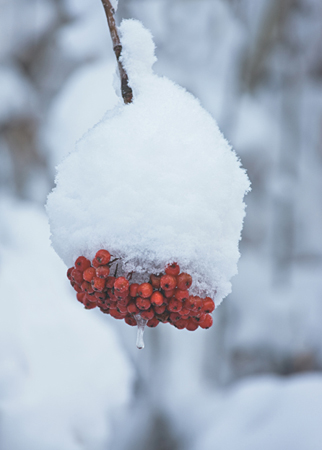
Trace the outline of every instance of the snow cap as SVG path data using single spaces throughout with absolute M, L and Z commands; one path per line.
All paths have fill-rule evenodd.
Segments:
M 47 209 L 50 221 L 53 247 L 69 267 L 80 254 L 92 259 L 99 249 L 106 248 L 113 256 L 121 258 L 119 274 L 133 271 L 138 274 L 136 281 L 148 281 L 148 274 L 162 272 L 166 263 L 177 262 L 183 271 L 190 273 L 193 279 L 192 292 L 214 297 L 217 305 L 231 291 L 230 278 L 237 273 L 238 247 L 244 214 L 243 196 L 249 189 L 249 181 L 236 155 L 221 133 L 215 121 L 192 95 L 166 78 L 157 76 L 150 70 L 155 60 L 152 36 L 138 21 L 128 20 L 121 24 L 122 61 L 129 77 L 129 82 L 134 94 L 132 103 L 125 106 L 122 102 L 113 110 L 108 112 L 100 122 L 80 139 L 75 148 L 58 167 L 56 187 L 48 198 Z

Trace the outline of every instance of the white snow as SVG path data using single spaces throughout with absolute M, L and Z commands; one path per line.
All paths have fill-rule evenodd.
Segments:
M 75 148 L 58 168 L 56 187 L 48 199 L 47 208 L 50 221 L 54 249 L 69 267 L 78 256 L 83 255 L 92 258 L 102 246 L 122 258 L 124 271 L 143 273 L 161 271 L 167 262 L 177 261 L 183 270 L 190 272 L 194 279 L 193 290 L 211 295 L 217 291 L 216 305 L 231 291 L 230 279 L 237 271 L 238 247 L 244 214 L 243 196 L 249 188 L 249 181 L 235 154 L 220 132 L 216 123 L 193 96 L 169 80 L 152 74 L 151 66 L 155 60 L 153 42 L 150 34 L 137 20 L 122 21 L 121 29 L 123 52 L 123 63 L 127 71 L 134 94 L 134 102 L 126 106 L 121 102 L 78 142 Z
M 127 406 L 131 397 L 132 381 L 132 369 L 113 330 L 95 314 L 81 308 L 73 291 L 66 281 L 64 265 L 50 248 L 48 227 L 44 213 L 36 207 L 0 198 L 0 252 L 1 256 L 0 275 L 1 290 L 0 341 L 0 401 L 1 421 L 0 444 L 1 450 L 23 449 L 28 450 L 68 450 L 85 449 L 96 450 L 105 448 L 111 437 L 112 422 L 123 407 Z

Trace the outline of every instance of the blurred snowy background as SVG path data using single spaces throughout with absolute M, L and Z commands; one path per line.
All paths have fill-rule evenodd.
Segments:
M 135 349 L 135 330 L 95 311 L 84 311 L 77 302 L 65 276 L 66 268 L 50 247 L 48 225 L 44 210 L 45 198 L 53 186 L 55 166 L 81 136 L 117 101 L 112 86 L 115 62 L 101 0 L 0 0 L 0 431 L 0 450 L 213 450 L 321 450 L 322 435 L 322 105 L 322 2 L 315 0 L 120 0 L 118 18 L 139 18 L 153 33 L 157 46 L 156 71 L 171 78 L 198 97 L 236 149 L 252 181 L 252 192 L 246 197 L 247 209 L 238 274 L 233 280 L 233 292 L 215 312 L 213 329 L 191 333 L 164 326 L 146 331 L 146 350 Z

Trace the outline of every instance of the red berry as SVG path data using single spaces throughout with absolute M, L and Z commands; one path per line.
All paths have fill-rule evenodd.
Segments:
M 179 329 L 183 329 L 187 327 L 188 321 L 185 319 L 180 318 L 182 319 L 178 320 L 172 324 L 174 325 L 174 326 Z
M 151 320 L 154 316 L 154 312 L 152 308 L 149 309 L 141 312 L 140 313 L 141 317 L 146 320 Z
M 162 314 L 164 313 L 166 309 L 166 305 L 164 304 L 165 305 L 158 306 L 154 306 L 154 310 L 156 314 Z
M 114 290 L 119 293 L 125 292 L 125 291 L 129 290 L 129 281 L 124 277 L 117 277 L 114 283 Z
M 92 309 L 96 307 L 97 305 L 96 303 L 89 301 L 87 297 L 85 296 L 84 302 L 83 302 L 86 309 Z
M 91 267 L 88 267 L 83 273 L 83 277 L 85 281 L 91 282 L 93 278 L 96 274 L 96 272 L 95 268 Z
M 133 317 L 129 316 L 126 316 L 124 319 L 127 324 L 131 326 L 135 326 L 137 325 L 136 321 Z
M 178 264 L 174 262 L 174 263 L 168 265 L 165 269 L 165 273 L 168 275 L 177 276 L 180 272 L 180 268 Z
M 71 273 L 74 269 L 74 267 L 72 267 L 68 269 L 67 272 L 67 277 L 70 281 L 71 279 Z
M 183 306 L 181 310 L 179 311 L 178 311 L 181 316 L 189 316 L 191 312 L 191 311 L 184 306 Z
M 168 321 L 170 314 L 169 312 L 165 311 L 164 313 L 160 314 L 159 314 L 155 316 L 160 322 L 165 323 Z
M 193 319 L 189 319 L 187 320 L 186 329 L 190 331 L 194 331 L 198 328 L 198 324 L 195 323 L 191 320 Z
M 165 275 L 161 277 L 160 281 L 160 285 L 162 289 L 166 291 L 175 289 L 177 281 L 176 282 L 176 278 L 171 275 Z
M 137 297 L 136 300 L 136 306 L 141 310 L 148 310 L 151 305 L 150 300 L 141 297 Z
M 80 270 L 82 272 L 91 266 L 91 264 L 89 260 L 83 256 L 81 256 L 76 259 L 75 264 L 76 269 Z
M 101 300 L 102 301 L 106 300 L 107 296 L 105 292 L 95 292 L 94 296 L 97 300 Z
M 81 293 L 82 291 L 81 286 L 75 283 L 73 285 L 74 290 L 78 293 Z
M 147 298 L 151 297 L 151 296 L 153 292 L 153 288 L 151 284 L 147 283 L 142 283 L 138 288 L 137 292 L 140 297 Z
M 164 302 L 164 298 L 161 292 L 157 291 L 153 293 L 150 300 L 152 305 L 161 306 Z
M 128 313 L 132 314 L 134 315 L 139 313 L 139 310 L 134 301 L 132 301 L 127 305 L 127 309 Z
M 100 291 L 100 292 L 104 290 L 106 282 L 105 279 L 96 277 L 93 277 L 92 281 L 91 282 L 92 287 L 94 291 Z
M 201 312 L 196 315 L 197 316 L 192 316 L 191 319 L 193 322 L 198 324 L 202 322 L 203 322 L 204 318 L 205 320 L 206 314 L 202 312 Z
M 83 282 L 83 277 L 82 272 L 76 269 L 73 269 L 71 273 L 71 278 L 75 283 L 80 284 Z
M 87 293 L 93 293 L 94 291 L 91 285 L 91 284 L 86 281 L 84 281 L 81 286 L 82 290 Z
M 84 302 L 85 297 L 85 293 L 81 292 L 83 293 L 77 293 L 76 296 L 77 300 L 82 303 Z
M 187 290 L 176 289 L 175 292 L 175 298 L 180 301 L 183 301 L 189 298 L 189 291 Z
M 184 305 L 185 303 L 185 307 L 189 309 L 193 309 L 196 305 L 196 297 L 194 296 L 189 296 L 189 298 L 185 300 Z
M 193 309 L 191 310 L 193 311 L 197 311 L 197 312 L 202 310 L 203 302 L 203 301 L 200 297 L 196 296 L 195 299 L 195 305 Z
M 85 294 L 86 301 L 87 299 L 89 302 L 94 303 L 96 304 L 97 302 L 97 298 L 93 295 Z
M 168 306 L 168 310 L 172 312 L 177 312 L 181 310 L 182 308 L 182 302 L 179 301 L 173 298 L 172 298 L 169 303 Z
M 189 289 L 192 283 L 192 278 L 189 274 L 185 273 L 181 273 L 177 278 L 177 285 L 178 289 L 184 290 Z
M 116 310 L 118 309 L 111 309 L 110 307 L 110 312 L 109 310 L 110 315 L 116 319 L 124 319 L 126 316 L 126 314 L 123 314 L 118 311 Z
M 173 290 L 165 290 L 164 292 L 164 296 L 167 298 L 172 298 L 175 292 L 175 289 L 171 289 Z
M 109 263 L 111 258 L 111 256 L 109 252 L 106 250 L 102 249 L 97 252 L 93 261 L 94 263 L 94 261 L 99 265 L 105 265 Z
M 181 320 L 181 316 L 180 314 L 176 312 L 172 312 L 170 315 L 170 318 L 171 322 L 175 322 L 179 320 Z
M 129 293 L 128 289 L 127 291 L 121 292 L 122 293 L 115 292 L 115 297 L 117 301 L 123 300 L 127 298 L 129 294 Z
M 147 325 L 147 326 L 153 328 L 151 327 L 155 327 L 159 324 L 159 320 L 157 318 L 153 317 L 152 319 L 148 320 Z
M 132 297 L 136 297 L 138 294 L 138 290 L 139 284 L 137 283 L 132 283 L 134 284 L 130 285 L 130 296 Z
M 206 313 L 210 313 L 215 309 L 215 305 L 213 300 L 210 297 L 206 297 L 203 302 L 203 305 L 202 310 Z
M 106 265 L 102 265 L 104 266 L 99 266 L 96 270 L 96 275 L 98 278 L 102 278 L 107 279 L 108 275 L 109 277 L 110 270 L 108 266 Z
M 127 314 L 128 312 L 127 307 L 124 305 L 118 302 L 117 305 L 116 310 L 117 308 L 117 311 L 123 314 Z
M 160 285 L 160 281 L 161 277 L 151 274 L 150 277 L 151 283 L 153 288 L 158 289 L 159 289 Z
M 211 315 L 210 314 L 206 314 L 205 317 L 202 322 L 199 322 L 199 326 L 204 329 L 210 328 L 213 324 L 213 319 Z
M 108 276 L 106 279 L 106 288 L 112 289 L 114 286 L 115 281 L 115 277 L 111 276 Z

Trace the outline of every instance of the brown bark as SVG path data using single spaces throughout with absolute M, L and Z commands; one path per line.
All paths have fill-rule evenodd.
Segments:
M 113 45 L 113 49 L 117 59 L 118 65 L 121 81 L 121 91 L 123 99 L 125 104 L 131 103 L 133 96 L 132 90 L 128 83 L 128 76 L 120 60 L 122 48 L 117 29 L 114 14 L 115 12 L 109 0 L 101 0 L 105 11 Z

